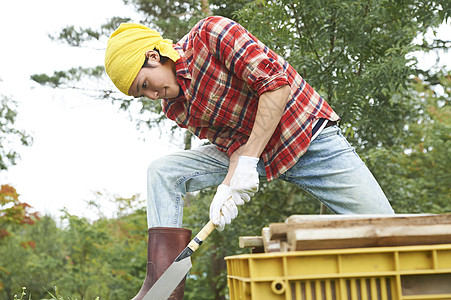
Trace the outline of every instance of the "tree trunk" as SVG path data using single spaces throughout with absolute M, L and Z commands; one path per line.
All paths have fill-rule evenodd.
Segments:
M 212 266 L 211 273 L 211 279 L 210 283 L 214 294 L 214 300 L 225 300 L 225 296 L 221 294 L 225 287 L 218 284 L 217 280 L 222 275 L 222 271 L 226 269 L 226 263 L 225 263 L 223 250 L 217 251 L 219 246 L 216 246 L 221 244 L 221 240 L 215 240 L 212 246 L 213 252 L 212 250 L 211 257 Z
M 190 150 L 192 146 L 191 140 L 192 142 L 192 136 L 193 136 L 191 132 L 187 130 L 185 131 L 184 142 L 184 150 Z
M 211 16 L 211 11 L 209 7 L 209 1 L 207 0 L 201 0 L 201 11 L 204 15 L 209 16 Z

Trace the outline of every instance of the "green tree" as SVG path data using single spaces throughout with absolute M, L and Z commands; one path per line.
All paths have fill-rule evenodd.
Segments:
M 67 263 L 63 237 L 63 231 L 52 217 L 46 215 L 36 222 L 35 226 L 30 226 L 24 233 L 25 240 L 34 241 L 30 247 L 29 264 L 22 266 L 27 270 L 30 275 L 30 279 L 21 281 L 19 287 L 26 286 L 28 294 L 32 295 L 34 299 L 43 299 L 48 298 L 48 291 L 54 290 L 54 282 L 65 273 L 65 266 Z
M 53 282 L 63 274 L 65 261 L 63 253 L 64 249 L 62 241 L 62 230 L 58 228 L 54 220 L 48 216 L 44 216 L 35 222 L 33 226 L 20 227 L 18 226 L 11 226 L 11 235 L 4 243 L 0 242 L 0 255 L 2 258 L 1 265 L 7 271 L 4 276 L 0 273 L 0 278 L 4 283 L 4 290 L 0 289 L 0 299 L 9 300 L 25 286 L 27 294 L 31 295 L 32 299 L 44 299 L 49 297 L 47 291 L 51 291 L 54 287 Z
M 103 245 L 109 242 L 110 237 L 105 226 L 97 226 L 99 223 L 92 224 L 85 218 L 72 215 L 67 212 L 63 219 L 69 223 L 65 231 L 63 241 L 66 246 L 66 264 L 64 274 L 56 280 L 55 285 L 66 293 L 70 293 L 71 296 L 84 299 L 93 299 L 98 296 L 105 298 L 107 292 L 107 284 L 109 276 L 107 266 L 102 259 Z
M 0 240 L 5 237 L 9 235 L 9 233 L 6 229 L 7 226 L 11 224 L 34 224 L 35 220 L 39 218 L 37 212 L 32 212 L 31 206 L 26 203 L 19 201 L 19 195 L 15 188 L 9 185 L 1 185 L 0 190 Z
M 27 267 L 31 264 L 33 252 L 32 251 L 33 243 L 25 240 L 23 236 L 18 232 L 0 241 L 0 255 L 1 259 L 0 264 L 0 298 L 6 300 L 14 299 L 14 294 L 18 292 L 21 288 L 21 282 L 32 282 L 32 277 Z M 14 229 L 18 229 L 17 226 L 11 226 L 10 232 L 14 232 Z
M 0 257 L 3 257 L 0 261 L 0 295 L 4 294 L 11 299 L 12 299 L 14 285 L 18 279 L 30 275 L 20 267 L 28 261 L 27 251 L 29 252 L 28 248 L 33 248 L 35 245 L 35 240 L 24 238 L 21 233 L 26 225 L 33 225 L 39 218 L 37 213 L 32 211 L 31 207 L 26 203 L 20 201 L 16 189 L 8 185 L 1 185 L 0 192 Z M 20 257 L 26 257 L 23 261 Z
M 239 21 L 260 39 L 287 59 L 314 88 L 328 101 L 341 117 L 341 126 L 361 153 L 366 148 L 395 145 L 405 134 L 404 121 L 416 115 L 415 106 L 416 99 L 405 93 L 412 76 L 418 75 L 414 56 L 410 54 L 416 50 L 442 49 L 444 44 L 449 46 L 451 42 L 435 40 L 431 43 L 414 44 L 414 40 L 429 29 L 434 28 L 450 18 L 451 14 L 449 1 L 390 1 L 338 1 L 330 0 L 300 1 L 275 0 L 277 1 L 254 1 L 236 14 Z
M 60 294 L 65 300 L 68 296 L 72 299 L 93 299 L 98 298 L 115 300 L 130 299 L 140 287 L 146 272 L 145 260 L 146 256 L 146 238 L 147 228 L 145 212 L 140 199 L 136 196 L 129 198 L 108 196 L 113 205 L 117 207 L 116 217 L 108 218 L 100 214 L 98 220 L 92 221 L 85 218 L 72 215 L 66 211 L 59 224 L 49 216 L 45 216 L 35 222 L 34 226 L 10 226 L 10 235 L 0 242 L 0 283 L 0 299 L 11 300 L 24 286 L 33 299 L 46 299 L 50 298 L 49 292 L 53 293 L 56 285 Z
M 450 72 L 441 72 L 429 79 L 422 79 L 416 77 L 409 93 L 418 100 L 417 104 L 418 116 L 408 120 L 405 124 L 408 129 L 408 134 L 403 142 L 389 148 L 375 148 L 368 152 L 367 162 L 385 189 L 386 193 L 392 201 L 394 207 L 397 212 L 421 213 L 425 212 L 432 213 L 451 213 L 451 188 L 449 184 L 451 177 L 451 154 L 450 150 L 451 136 L 451 112 L 450 108 L 451 100 L 451 79 Z
M 17 115 L 16 106 L 16 102 L 12 99 L 4 95 L 0 94 L 0 171 L 5 170 L 9 167 L 16 164 L 18 158 L 20 158 L 19 153 L 15 150 L 19 145 L 30 146 L 32 142 L 32 138 L 23 131 L 19 129 L 15 126 Z

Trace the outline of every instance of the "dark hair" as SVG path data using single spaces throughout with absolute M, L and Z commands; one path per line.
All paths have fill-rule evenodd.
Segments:
M 162 56 L 159 51 L 160 50 L 154 49 L 154 51 L 158 53 L 160 57 L 160 62 L 161 64 L 165 64 L 168 60 L 169 58 L 165 56 Z M 148 57 L 146 57 L 144 62 L 142 66 L 142 68 L 146 67 L 150 67 L 152 66 L 148 65 Z

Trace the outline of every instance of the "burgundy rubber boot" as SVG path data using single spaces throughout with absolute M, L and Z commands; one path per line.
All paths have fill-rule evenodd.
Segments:
M 147 293 L 156 281 L 173 262 L 177 257 L 186 247 L 190 241 L 191 235 L 191 230 L 180 228 L 158 227 L 148 229 L 148 243 L 147 266 L 147 272 L 145 280 L 139 292 L 132 300 L 141 300 Z M 183 298 L 186 278 L 184 278 L 177 287 L 168 299 L 173 300 L 182 300 Z

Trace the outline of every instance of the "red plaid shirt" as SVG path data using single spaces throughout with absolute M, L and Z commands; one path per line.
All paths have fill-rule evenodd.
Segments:
M 176 98 L 163 100 L 162 105 L 165 115 L 176 122 L 181 128 L 186 128 L 202 139 L 207 139 L 230 156 L 247 141 L 254 124 L 259 96 L 264 92 L 274 90 L 286 85 L 291 86 L 291 95 L 279 124 L 264 150 L 261 156 L 264 162 L 268 181 L 273 180 L 293 166 L 306 151 L 309 146 L 311 138 L 312 123 L 319 118 L 326 118 L 335 122 L 339 117 L 321 97 L 284 59 L 268 48 L 236 22 L 223 17 L 210 17 L 201 21 L 183 38 L 174 46 L 181 57 L 176 63 L 176 75 L 183 94 Z

